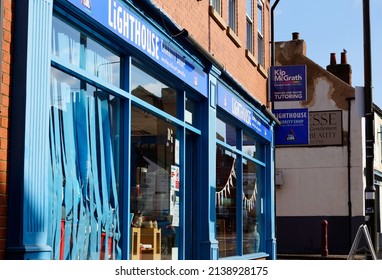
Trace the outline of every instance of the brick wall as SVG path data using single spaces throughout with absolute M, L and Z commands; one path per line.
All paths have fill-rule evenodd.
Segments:
M 264 34 L 265 50 L 264 48 L 265 64 L 264 71 L 260 71 L 259 67 L 253 64 L 246 56 L 246 1 L 237 1 L 237 25 L 238 29 L 236 34 L 241 45 L 239 48 L 227 34 L 225 29 L 221 28 L 217 22 L 209 13 L 209 0 L 156 0 L 156 4 L 162 9 L 181 27 L 187 29 L 190 35 L 195 39 L 219 61 L 232 76 L 258 100 L 263 104 L 266 104 L 267 96 L 267 82 L 266 78 L 270 61 L 270 22 L 270 5 L 269 0 L 264 1 Z M 255 52 L 254 56 L 257 61 L 257 1 L 254 1 L 253 7 L 254 21 L 254 42 Z M 221 17 L 223 20 L 223 24 L 227 25 L 228 20 L 227 7 L 227 1 L 223 0 Z
M 2 10 L 3 14 L 2 43 L 1 70 L 1 84 L 0 107 L 0 260 L 5 258 L 5 248 L 7 232 L 7 189 L 8 159 L 8 127 L 9 121 L 8 117 L 9 107 L 10 80 L 11 62 L 12 22 L 12 0 L 3 0 L 4 5 Z

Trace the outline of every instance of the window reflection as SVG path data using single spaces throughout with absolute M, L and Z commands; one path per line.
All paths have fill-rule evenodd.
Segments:
M 236 147 L 236 128 L 230 124 L 225 122 L 224 121 L 220 119 L 216 119 L 216 138 L 234 147 Z
M 164 84 L 158 80 L 142 70 L 133 64 L 131 72 L 131 93 L 141 99 L 145 101 L 159 109 L 165 111 L 171 115 L 176 117 L 176 96 L 177 98 L 176 90 Z
M 259 211 L 258 207 L 259 203 L 258 180 L 258 174 L 256 164 L 250 161 L 244 160 L 243 165 L 243 253 L 246 254 L 256 253 L 259 252 L 261 237 L 260 239 Z
M 57 17 L 53 17 L 52 51 L 52 54 L 75 66 L 83 69 L 89 73 L 105 81 L 118 87 L 120 87 L 120 73 L 121 61 L 120 57 L 90 38 L 85 34 L 74 28 Z
M 230 152 L 222 147 L 218 146 L 216 154 L 216 176 L 217 180 L 216 187 L 216 223 L 217 239 L 219 242 L 219 257 L 227 257 L 236 255 L 236 194 L 236 155 Z
M 132 236 L 139 236 L 139 240 L 132 240 L 132 246 L 131 259 L 160 259 L 165 260 L 178 259 L 176 247 L 179 248 L 177 237 L 179 226 L 179 205 L 180 201 L 179 190 L 176 186 L 177 179 L 179 175 L 179 169 L 175 163 L 176 127 L 143 110 L 133 107 L 132 112 L 131 167 L 131 194 L 130 211 L 134 216 L 132 222 Z

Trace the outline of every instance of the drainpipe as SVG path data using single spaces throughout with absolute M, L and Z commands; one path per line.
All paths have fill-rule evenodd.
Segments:
M 276 2 L 272 5 L 271 10 L 271 55 L 272 57 L 271 62 L 271 66 L 274 66 L 275 64 L 275 49 L 274 32 L 274 11 L 280 0 L 276 0 Z
M 347 145 L 347 160 L 348 162 L 347 167 L 347 171 L 348 187 L 347 185 L 348 191 L 348 223 L 349 229 L 348 227 L 349 238 L 348 242 L 349 248 L 351 248 L 352 242 L 352 209 L 351 188 L 351 139 L 350 135 L 351 129 L 351 101 L 355 99 L 354 97 L 350 98 L 347 98 L 348 104 L 348 124 Z

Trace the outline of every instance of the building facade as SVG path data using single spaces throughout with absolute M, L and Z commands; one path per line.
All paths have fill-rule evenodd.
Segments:
M 13 47 L 13 67 L 24 71 L 14 71 L 12 77 L 12 91 L 8 196 L 8 219 L 6 247 L 6 259 L 21 259 L 276 259 L 274 180 L 274 131 L 277 121 L 267 107 L 267 69 L 269 65 L 269 1 L 208 1 L 30 0 L 25 3 L 13 1 L 15 39 Z
M 7 232 L 8 210 L 8 189 L 7 185 L 8 171 L 9 135 L 8 137 L 9 117 L 9 104 L 11 75 L 11 46 L 13 37 L 11 29 L 12 23 L 12 1 L 8 0 L 0 1 L 0 25 L 2 31 L 0 35 L 0 47 L 2 55 L 0 63 L 1 82 L 0 103 L 0 116 L 1 120 L 0 125 L 0 259 L 5 259 L 5 253 Z
M 276 192 L 278 253 L 311 253 L 320 254 L 322 250 L 323 234 L 323 223 L 328 222 L 327 233 L 329 254 L 348 254 L 359 226 L 365 223 L 365 177 L 364 173 L 365 163 L 365 138 L 363 114 L 360 109 L 364 107 L 361 95 L 356 95 L 355 90 L 351 83 L 351 67 L 348 63 L 346 51 L 341 53 L 341 61 L 337 62 L 336 53 L 330 54 L 330 62 L 325 70 L 306 56 L 306 43 L 299 38 L 298 34 L 294 34 L 293 40 L 285 42 L 277 42 L 276 47 L 276 57 L 277 65 L 306 65 L 307 85 L 307 98 L 303 101 L 274 102 L 274 108 L 278 109 L 305 108 L 309 111 L 308 143 L 300 145 L 287 144 L 276 146 L 276 182 L 278 186 Z M 375 171 L 376 186 L 380 184 L 378 174 L 381 167 L 380 160 L 380 143 L 378 131 L 379 127 L 376 120 Z M 378 220 L 380 220 L 380 211 L 378 211 Z

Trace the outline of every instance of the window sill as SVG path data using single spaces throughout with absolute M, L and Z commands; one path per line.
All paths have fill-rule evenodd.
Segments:
M 214 7 L 210 5 L 209 8 L 209 15 L 212 17 L 222 30 L 225 30 L 227 25 L 227 24 L 223 18 L 221 16 L 214 8 Z
M 268 74 L 262 65 L 259 64 L 258 66 L 258 70 L 262 75 L 264 78 L 268 78 Z
M 228 36 L 239 49 L 241 47 L 241 43 L 237 35 L 231 28 L 227 26 L 227 30 L 226 32 Z
M 247 48 L 245 51 L 245 55 L 248 60 L 249 60 L 252 65 L 256 67 L 258 66 L 258 62 L 256 58 L 253 55 Z

